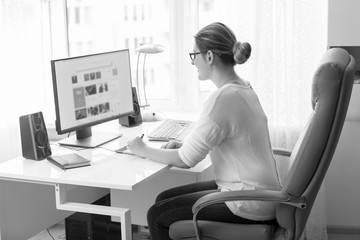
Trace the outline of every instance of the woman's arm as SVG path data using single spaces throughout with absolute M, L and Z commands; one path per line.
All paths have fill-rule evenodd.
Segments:
M 148 158 L 151 160 L 161 163 L 165 164 L 182 168 L 189 168 L 181 159 L 178 153 L 178 149 L 169 149 L 171 145 L 173 148 L 174 144 L 169 142 L 168 147 L 160 149 L 157 148 L 153 148 L 144 143 L 143 141 L 140 137 L 136 137 L 136 138 L 128 142 L 128 149 L 133 153 L 138 156 Z

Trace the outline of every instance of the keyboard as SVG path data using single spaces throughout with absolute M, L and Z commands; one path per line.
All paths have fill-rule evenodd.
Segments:
M 157 127 L 148 135 L 148 139 L 151 141 L 167 141 L 174 140 L 181 141 L 188 135 L 191 130 L 193 126 L 193 122 L 191 121 L 181 120 L 167 119 L 163 122 Z

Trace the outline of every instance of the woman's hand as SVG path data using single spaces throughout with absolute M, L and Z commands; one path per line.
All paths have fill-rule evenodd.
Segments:
M 182 143 L 175 141 L 171 141 L 163 146 L 162 145 L 162 149 L 157 148 L 153 148 L 144 143 L 141 137 L 136 137 L 136 138 L 128 142 L 127 148 L 134 154 L 140 157 L 147 158 L 154 161 L 164 164 L 184 168 L 189 168 L 181 159 L 178 153 L 177 149 L 181 147 Z
M 130 151 L 134 154 L 141 157 L 146 157 L 145 155 L 145 151 L 147 147 L 147 146 L 143 141 L 141 137 L 136 137 L 135 139 L 128 141 L 127 147 L 129 151 Z
M 182 145 L 182 143 L 177 141 L 169 141 L 169 142 L 161 146 L 162 149 L 179 149 Z

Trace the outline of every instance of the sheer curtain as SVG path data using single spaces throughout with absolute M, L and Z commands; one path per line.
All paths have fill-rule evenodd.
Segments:
M 266 113 L 268 114 L 273 146 L 292 149 L 298 137 L 299 132 L 304 125 L 311 111 L 310 98 L 310 89 L 313 73 L 322 53 L 326 52 L 326 15 L 324 2 L 319 1 L 315 2 L 309 0 L 301 1 L 273 0 L 270 6 L 259 4 L 256 18 L 260 21 L 256 24 L 262 31 L 261 38 L 257 39 L 258 54 L 263 54 L 261 58 L 256 59 L 255 65 L 259 66 L 258 71 L 254 71 L 255 75 L 254 87 L 258 93 Z M 327 239 L 326 229 L 325 200 L 325 190 L 323 186 L 319 192 L 302 239 Z M 282 169 L 289 168 L 291 163 L 282 160 Z
M 310 95 L 312 76 L 322 53 L 326 52 L 326 10 L 325 1 L 319 1 L 305 0 L 301 1 L 277 0 L 256 1 L 250 0 L 229 0 L 225 1 L 217 0 L 209 1 L 213 3 L 212 7 L 206 7 L 209 0 L 200 0 L 199 28 L 215 21 L 223 22 L 234 31 L 239 41 L 245 41 L 250 43 L 252 47 L 252 54 L 248 62 L 243 65 L 237 66 L 237 71 L 239 75 L 249 81 L 258 94 L 269 121 L 273 144 L 277 147 L 292 148 L 311 111 Z M 200 90 L 204 93 L 210 92 L 211 88 L 200 83 Z
M 298 137 L 299 132 L 307 120 L 311 110 L 310 99 L 310 89 L 313 73 L 321 56 L 326 50 L 326 9 L 324 2 L 307 0 L 303 1 L 273 0 L 268 2 L 268 7 L 264 4 L 258 4 L 257 19 L 257 26 L 261 31 L 256 43 L 260 57 L 255 59 L 257 68 L 254 72 L 254 87 L 257 92 L 269 119 L 273 147 L 292 149 Z M 316 201 L 314 205 L 305 231 L 302 239 L 327 239 L 326 228 L 325 199 L 324 185 L 320 190 Z M 284 161 L 280 161 L 283 170 L 288 169 L 291 163 Z
M 256 28 L 258 29 L 256 41 L 256 55 L 253 72 L 253 86 L 259 97 L 268 116 L 273 146 L 292 149 L 311 111 L 310 96 L 310 90 L 313 73 L 321 56 L 326 50 L 326 10 L 325 1 L 314 1 L 308 0 L 300 1 L 275 0 L 258 3 L 256 14 Z M 325 199 L 325 190 L 323 186 L 319 192 L 302 239 L 327 239 L 326 228 Z M 285 161 L 279 161 L 282 170 L 288 169 L 292 163 Z
M 305 0 L 301 1 L 277 0 L 258 1 L 246 0 L 213 0 L 213 6 L 209 7 L 208 0 L 200 0 L 200 28 L 214 21 L 221 21 L 233 29 L 239 41 L 247 41 L 253 46 L 252 56 L 246 64 L 236 67 L 239 75 L 250 81 L 254 89 L 257 93 L 268 118 L 272 144 L 277 147 L 292 149 L 299 135 L 300 131 L 304 126 L 311 111 L 310 95 L 312 76 L 321 56 L 326 50 L 327 9 L 326 1 L 319 1 Z M 326 228 L 325 201 L 325 190 L 322 186 L 315 203 L 305 231 L 302 239 L 327 239 Z M 286 175 L 291 163 L 284 159 L 278 159 L 282 177 Z M 209 86 L 199 86 L 205 92 Z
M 44 12 L 46 8 L 46 1 L 38 0 L 18 0 L 14 1 L 2 0 L 0 3 L 0 30 L 1 34 L 0 43 L 0 61 L 2 90 L 0 97 L 2 112 L 0 120 L 0 144 L 1 148 L 0 155 L 0 162 L 21 155 L 21 147 L 19 127 L 19 116 L 36 112 L 41 110 L 45 101 L 44 64 L 43 60 L 47 43 L 44 37 L 44 30 L 47 16 Z

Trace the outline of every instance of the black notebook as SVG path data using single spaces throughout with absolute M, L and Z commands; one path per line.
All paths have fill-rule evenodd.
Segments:
M 68 169 L 80 167 L 89 166 L 91 165 L 91 161 L 74 153 L 72 153 L 70 154 L 61 155 L 55 156 L 49 156 L 47 159 L 52 163 L 65 170 Z

